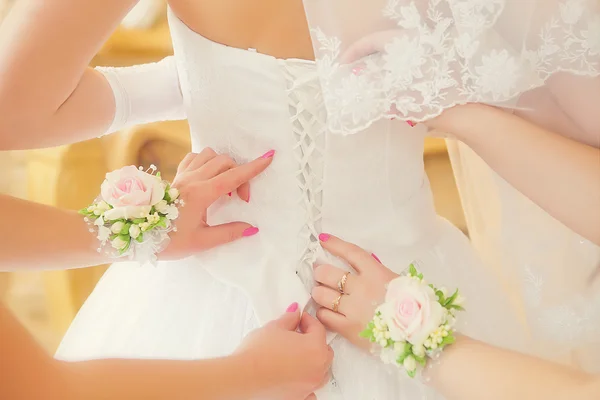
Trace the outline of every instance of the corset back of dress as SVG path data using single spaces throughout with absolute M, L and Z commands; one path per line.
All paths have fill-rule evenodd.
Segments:
M 318 260 L 339 263 L 324 256 L 318 241 L 319 232 L 328 232 L 358 243 L 367 248 L 376 246 L 382 256 L 390 255 L 391 267 L 401 271 L 420 250 L 434 241 L 437 220 L 428 183 L 423 166 L 423 136 L 421 131 L 400 132 L 409 126 L 393 121 L 380 121 L 359 134 L 348 136 L 331 135 L 326 130 L 326 114 L 315 63 L 303 60 L 282 60 L 248 50 L 236 49 L 207 40 L 192 31 L 171 14 L 171 25 L 180 78 L 192 135 L 193 150 L 198 151 L 207 146 L 230 156 L 239 163 L 246 162 L 271 149 L 277 151 L 273 163 L 262 175 L 251 182 L 250 202 L 246 203 L 234 196 L 222 199 L 210 209 L 209 223 L 216 224 L 239 220 L 253 224 L 260 229 L 260 234 L 202 254 L 198 259 L 218 278 L 240 287 L 252 298 L 257 315 L 262 323 L 278 315 L 284 306 L 294 301 L 307 301 L 312 281 L 312 265 Z

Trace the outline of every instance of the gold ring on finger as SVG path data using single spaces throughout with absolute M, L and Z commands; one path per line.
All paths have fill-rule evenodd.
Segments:
M 332 306 L 332 310 L 337 313 L 338 311 L 339 313 L 339 308 L 340 302 L 342 298 L 345 295 L 342 293 L 333 301 Z
M 350 272 L 346 272 L 343 276 L 338 282 L 337 284 L 338 292 L 342 294 L 346 293 L 345 292 L 345 287 L 348 277 L 349 274 L 350 276 Z

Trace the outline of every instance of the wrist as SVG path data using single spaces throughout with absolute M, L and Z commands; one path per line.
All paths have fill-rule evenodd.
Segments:
M 246 398 L 256 398 L 261 396 L 268 392 L 272 385 L 270 375 L 260 368 L 259 364 L 254 356 L 248 352 L 236 353 L 227 357 L 228 367 L 232 373 L 235 384 L 240 390 L 236 395 Z
M 499 111 L 493 107 L 476 103 L 470 103 L 463 105 L 459 105 L 446 110 L 439 116 L 426 123 L 429 128 L 445 132 L 453 136 L 457 139 L 468 145 L 472 145 L 472 143 L 477 142 L 479 135 L 485 134 L 486 119 L 489 118 L 491 113 Z

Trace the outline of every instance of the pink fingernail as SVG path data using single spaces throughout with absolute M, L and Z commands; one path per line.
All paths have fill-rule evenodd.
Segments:
M 297 302 L 293 302 L 285 311 L 289 313 L 297 311 L 299 307 L 299 304 Z
M 352 73 L 357 76 L 364 70 L 364 67 L 360 66 L 359 66 L 352 68 Z
M 243 231 L 243 237 L 248 237 L 256 235 L 259 231 L 259 229 L 255 227 L 250 227 Z
M 411 121 L 406 121 L 408 125 L 411 125 L 409 126 L 413 127 L 417 125 L 415 122 Z
M 372 252 L 371 256 L 377 261 L 382 264 L 381 260 L 374 254 Z
M 319 240 L 323 242 L 327 242 L 330 239 L 331 235 L 325 233 L 321 233 L 319 236 Z
M 230 198 L 232 196 L 232 192 L 229 192 L 228 195 Z
M 273 157 L 275 153 L 275 150 L 271 150 L 269 151 L 260 157 L 260 158 L 265 159 Z

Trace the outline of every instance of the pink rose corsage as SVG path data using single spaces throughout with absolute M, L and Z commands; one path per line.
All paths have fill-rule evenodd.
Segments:
M 436 358 L 443 349 L 455 341 L 454 332 L 457 311 L 464 311 L 462 304 L 464 300 L 457 290 L 448 298 L 445 289 L 438 289 L 434 286 L 425 282 L 421 273 L 411 264 L 407 273 L 391 281 L 387 289 L 385 302 L 376 309 L 375 316 L 360 336 L 368 339 L 379 347 L 379 355 L 383 362 L 390 364 L 394 364 L 404 369 L 409 377 L 414 377 L 419 369 L 426 366 L 428 358 Z
M 171 187 L 170 183 L 162 180 L 159 171 L 155 175 L 156 167 L 152 165 L 148 171 L 144 171 L 142 167 L 127 166 L 107 174 L 101 186 L 101 195 L 93 204 L 79 211 L 90 226 L 90 232 L 95 232 L 100 243 L 98 252 L 104 252 L 114 258 L 124 257 L 144 263 L 156 263 L 157 255 L 169 244 L 169 232 L 177 230 L 173 223 L 179 214 L 178 207 L 183 206 L 183 201 L 179 200 L 179 191 Z

